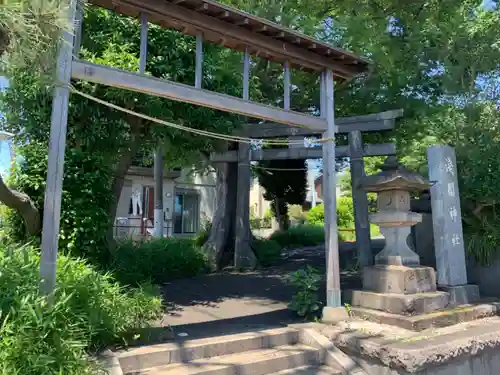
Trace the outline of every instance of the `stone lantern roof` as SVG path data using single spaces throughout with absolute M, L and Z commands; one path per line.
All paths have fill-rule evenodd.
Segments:
M 396 156 L 389 156 L 382 165 L 378 166 L 383 170 L 377 174 L 364 177 L 361 183 L 361 187 L 368 192 L 380 192 L 394 190 L 402 190 L 412 192 L 417 192 L 429 189 L 431 185 L 429 181 L 420 175 L 407 170 L 398 160 Z

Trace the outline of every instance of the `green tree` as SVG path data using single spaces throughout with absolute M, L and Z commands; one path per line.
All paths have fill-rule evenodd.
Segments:
M 0 57 L 0 69 L 5 68 L 7 64 L 11 64 L 33 67 L 41 69 L 52 69 L 57 43 L 60 39 L 61 30 L 70 30 L 66 14 L 67 7 L 60 1 L 54 0 L 39 1 L 33 0 L 9 0 L 0 2 Z
M 66 8 L 58 1 L 47 0 L 43 2 L 13 0 L 0 2 L 0 73 L 4 73 L 9 66 L 17 66 L 19 70 L 27 67 L 44 72 L 52 68 L 56 49 L 60 37 L 61 31 L 70 29 L 66 15 Z M 40 212 L 29 195 L 21 191 L 14 190 L 7 186 L 0 176 L 0 201 L 8 207 L 19 213 L 25 223 L 23 227 L 29 235 L 37 235 L 41 229 Z
M 364 159 L 365 175 L 371 175 L 380 172 L 380 168 L 378 166 L 383 163 L 384 159 L 383 157 L 365 157 Z M 352 182 L 351 177 L 350 168 L 347 168 L 341 176 L 340 179 L 340 187 L 342 195 L 352 197 Z
M 329 13 L 334 21 L 330 25 L 341 38 L 344 46 L 371 57 L 375 65 L 372 73 L 337 89 L 337 110 L 343 114 L 358 114 L 393 108 L 404 108 L 406 117 L 399 122 L 393 136 L 402 161 L 411 168 L 426 174 L 425 148 L 438 143 L 454 145 L 457 153 L 465 233 L 469 239 L 469 253 L 486 262 L 500 246 L 499 224 L 494 213 L 499 207 L 491 191 L 499 188 L 494 173 L 499 158 L 498 149 L 498 111 L 496 107 L 500 98 L 498 87 L 500 48 L 500 9 L 496 1 L 494 7 L 486 8 L 481 0 L 451 1 L 427 1 L 404 3 L 388 0 L 331 2 Z M 369 135 L 364 140 L 381 139 L 381 135 Z
M 77 251 L 83 255 L 105 261 L 107 244 L 111 240 L 113 220 L 125 175 L 138 151 L 152 149 L 160 140 L 165 144 L 167 165 L 174 166 L 202 158 L 201 152 L 207 152 L 219 144 L 208 138 L 195 136 L 160 126 L 130 115 L 119 112 L 76 95 L 71 95 L 69 110 L 68 146 L 65 159 L 65 172 L 60 240 L 62 249 Z M 50 122 L 52 87 L 45 84 L 43 71 L 23 69 L 14 64 L 7 66 L 11 85 L 0 104 L 5 115 L 4 128 L 16 134 L 15 141 L 25 161 L 13 174 L 13 186 L 28 193 L 38 209 L 42 209 L 45 184 L 47 147 Z M 134 71 L 138 69 L 139 47 L 139 24 L 137 20 L 120 16 L 106 10 L 88 7 L 85 15 L 82 57 L 92 62 Z M 84 82 L 74 82 L 77 89 L 131 110 L 190 126 L 227 134 L 240 122 L 238 117 L 204 108 Z M 190 84 L 194 79 L 194 38 L 152 25 L 149 34 L 149 56 L 146 70 L 152 75 Z M 205 49 L 205 60 L 207 64 L 204 87 L 237 96 L 240 92 L 235 82 L 240 59 L 237 54 L 209 44 Z M 25 235 L 16 230 L 18 237 Z M 20 225 L 11 225 L 17 230 Z
M 261 162 L 256 170 L 256 173 L 258 177 L 259 183 L 265 190 L 264 196 L 266 200 L 271 201 L 271 209 L 280 226 L 280 230 L 285 230 L 289 227 L 288 204 L 303 204 L 306 196 L 306 183 L 305 160 L 269 160 L 271 161 Z

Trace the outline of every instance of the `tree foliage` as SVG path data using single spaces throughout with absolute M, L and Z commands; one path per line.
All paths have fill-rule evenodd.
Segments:
M 271 201 L 271 208 L 275 217 L 280 225 L 280 229 L 286 229 L 288 226 L 288 204 L 303 204 L 306 194 L 306 185 L 305 160 L 268 160 L 270 161 L 261 162 L 255 171 L 258 177 L 259 184 L 265 189 L 264 199 Z
M 62 249 L 71 250 L 77 249 L 80 254 L 96 259 L 107 258 L 106 251 L 124 177 L 138 151 L 151 149 L 161 140 L 165 145 L 167 166 L 186 165 L 218 145 L 216 141 L 155 125 L 131 115 L 121 113 L 76 95 L 71 95 L 68 118 L 68 130 L 63 191 L 63 208 L 60 237 Z M 9 68 L 10 87 L 2 98 L 1 111 L 5 113 L 4 128 L 16 134 L 15 141 L 24 160 L 12 176 L 14 186 L 30 195 L 39 209 L 43 209 L 52 95 L 52 87 L 41 77 L 46 73 L 40 70 L 27 70 L 13 63 Z M 93 62 L 133 71 L 138 69 L 140 32 L 138 21 L 100 9 L 88 7 L 85 15 L 82 57 Z M 84 82 L 74 82 L 75 87 L 94 96 L 135 111 L 197 128 L 227 133 L 240 123 L 238 117 L 204 108 Z M 152 75 L 184 83 L 194 80 L 194 38 L 185 37 L 174 31 L 151 26 L 149 36 L 149 57 L 146 71 Z M 231 64 L 238 66 L 240 56 L 210 45 L 204 50 L 207 63 L 205 87 L 237 96 L 236 71 L 228 68 Z M 11 228 L 18 238 L 24 238 L 22 227 L 13 215 Z
M 20 66 L 50 70 L 52 69 L 57 45 L 60 39 L 61 31 L 70 29 L 67 19 L 67 7 L 59 0 L 32 1 L 18 0 L 5 0 L 0 3 L 0 57 L 0 73 L 6 66 L 14 64 Z

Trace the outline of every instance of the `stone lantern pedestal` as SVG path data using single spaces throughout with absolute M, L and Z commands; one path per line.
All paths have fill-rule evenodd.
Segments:
M 353 291 L 352 298 L 352 306 L 383 311 L 388 313 L 404 315 L 416 315 L 430 312 L 447 307 L 449 303 L 449 293 L 437 291 L 436 274 L 434 268 L 421 266 L 419 256 L 407 245 L 412 226 L 418 224 L 422 219 L 421 215 L 410 211 L 410 193 L 428 189 L 430 184 L 420 176 L 410 172 L 400 165 L 395 157 L 389 157 L 381 167 L 383 171 L 377 175 L 367 176 L 362 184 L 363 188 L 368 192 L 374 192 L 378 193 L 377 213 L 370 215 L 370 222 L 378 225 L 385 238 L 386 244 L 384 248 L 375 258 L 375 265 L 363 268 L 363 291 Z

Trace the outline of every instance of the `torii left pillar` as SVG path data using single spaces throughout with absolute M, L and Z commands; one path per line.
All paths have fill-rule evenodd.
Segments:
M 58 248 L 58 237 L 60 226 L 61 203 L 65 152 L 67 131 L 68 113 L 70 91 L 69 87 L 71 76 L 71 70 L 73 55 L 74 34 L 71 29 L 64 32 L 59 51 L 56 70 L 56 82 L 53 97 L 49 145 L 47 177 L 45 194 L 41 248 L 40 273 L 40 295 L 48 296 L 50 301 L 56 285 L 56 275 Z M 71 0 L 68 9 L 68 20 L 70 25 L 74 25 L 78 0 Z
M 234 265 L 236 269 L 252 269 L 256 266 L 257 260 L 252 250 L 251 245 L 252 236 L 250 226 L 249 211 L 250 193 L 252 173 L 250 164 L 251 160 L 251 148 L 249 144 L 241 142 L 238 146 L 238 161 L 237 184 L 236 220 L 235 231 Z M 250 64 L 250 58 L 248 50 L 245 50 L 244 56 L 243 73 L 243 100 L 249 100 L 249 86 Z

